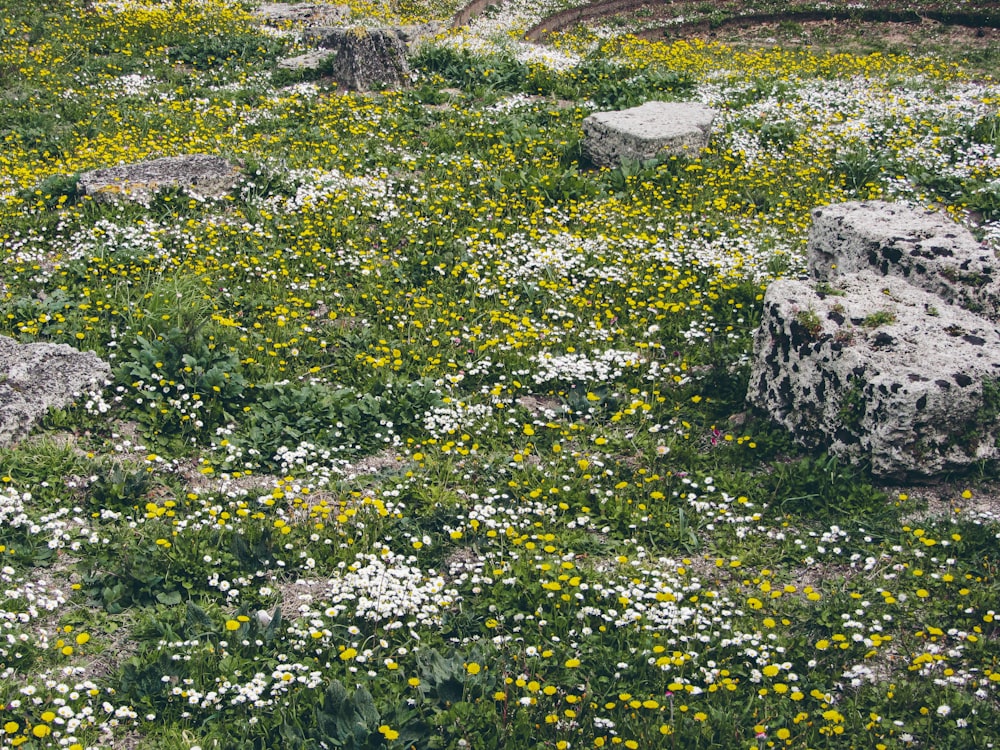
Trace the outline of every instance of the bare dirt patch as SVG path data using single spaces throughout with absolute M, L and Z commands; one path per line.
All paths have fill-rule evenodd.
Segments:
M 293 621 L 302 616 L 304 610 L 308 610 L 315 601 L 328 595 L 330 588 L 330 578 L 313 579 L 301 578 L 294 581 L 286 581 L 279 586 L 281 615 L 284 620 Z
M 886 490 L 890 497 L 899 498 L 903 512 L 900 521 L 905 524 L 945 519 L 950 517 L 977 518 L 1000 521 L 1000 482 L 982 483 L 968 490 L 969 497 L 965 497 L 966 488 L 951 482 L 939 482 L 925 485 L 909 487 L 896 487 Z
M 852 20 L 785 21 L 724 25 L 715 29 L 692 29 L 682 34 L 682 29 L 667 33 L 722 42 L 736 47 L 764 47 L 777 45 L 862 54 L 877 52 L 918 55 L 939 54 L 946 58 L 975 56 L 985 54 L 998 55 L 1000 42 L 1000 29 L 985 27 L 972 28 L 967 26 L 949 25 L 926 19 L 918 23 L 898 23 L 890 22 L 870 23 Z

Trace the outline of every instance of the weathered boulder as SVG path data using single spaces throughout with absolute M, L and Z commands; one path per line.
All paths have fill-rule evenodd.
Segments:
M 255 13 L 263 22 L 276 26 L 291 24 L 309 26 L 328 26 L 345 21 L 350 15 L 351 11 L 348 5 L 332 5 L 312 3 L 262 3 Z
M 856 461 L 870 459 L 872 472 L 882 476 L 929 475 L 967 467 L 982 459 L 1000 459 L 1000 331 L 987 320 L 895 278 L 858 273 L 839 278 L 836 295 L 805 281 L 781 280 L 772 283 L 765 294 L 763 320 L 755 336 L 748 399 L 793 433 L 798 443 Z
M 716 112 L 700 103 L 651 101 L 627 110 L 594 113 L 583 120 L 583 153 L 597 166 L 617 167 L 627 160 L 650 160 L 666 154 L 684 154 L 695 156 L 708 144 Z
M 119 199 L 147 201 L 158 188 L 183 188 L 203 197 L 218 197 L 228 192 L 235 184 L 240 173 L 239 167 L 220 157 L 199 154 L 164 158 L 90 171 L 81 175 L 79 184 L 82 191 L 98 200 L 111 202 Z
M 942 216 L 881 203 L 850 204 L 819 208 L 808 244 L 813 281 L 779 280 L 768 286 L 761 325 L 755 335 L 748 400 L 791 431 L 797 442 L 854 461 L 869 460 L 873 474 L 895 478 L 912 478 L 965 469 L 982 460 L 1000 460 L 1000 328 L 978 310 L 996 313 L 995 300 L 985 293 L 991 291 L 994 258 L 960 228 Z M 980 274 L 975 281 L 961 274 Z
M 60 408 L 68 405 L 87 388 L 102 385 L 112 375 L 110 366 L 90 351 L 82 352 L 64 344 L 35 343 L 22 345 L 11 338 L 0 336 L 0 435 L 0 445 L 6 445 L 25 436 L 50 408 Z
M 879 201 L 846 203 L 814 209 L 808 252 L 809 271 L 814 278 L 829 281 L 838 275 L 876 268 L 881 274 L 901 277 L 913 285 L 938 295 L 946 302 L 959 305 L 997 320 L 1000 316 L 1000 265 L 994 253 L 975 240 L 971 233 L 942 214 Z
M 336 56 L 332 64 L 331 76 L 340 85 L 350 90 L 367 91 L 407 87 L 410 83 L 410 70 L 407 60 L 407 47 L 395 29 L 357 28 L 328 28 L 306 29 L 303 40 L 322 49 L 334 50 Z

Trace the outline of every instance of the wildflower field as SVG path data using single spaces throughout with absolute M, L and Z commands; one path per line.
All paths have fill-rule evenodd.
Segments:
M 989 74 L 996 48 L 928 56 L 899 49 L 853 50 L 674 37 L 646 41 L 601 23 L 526 45 L 522 32 L 565 4 L 512 2 L 425 42 L 412 61 L 414 85 L 402 92 L 349 93 L 319 75 L 279 69 L 277 61 L 304 51 L 293 28 L 267 28 L 238 0 L 0 0 L 0 333 L 23 342 L 56 342 L 95 352 L 113 366 L 113 380 L 49 415 L 30 437 L 0 452 L 0 748 L 252 748 L 990 748 L 1000 745 L 1000 524 L 996 466 L 922 487 L 888 487 L 826 455 L 807 454 L 745 403 L 751 339 L 769 281 L 802 272 L 811 207 L 871 197 L 942 209 L 1000 250 L 1000 84 Z M 719 110 L 711 146 L 698 155 L 596 170 L 580 156 L 582 118 L 654 99 L 701 101 Z M 244 165 L 238 186 L 223 199 L 167 189 L 141 202 L 98 202 L 80 193 L 81 171 L 195 152 L 224 156 Z M 456 6 L 352 0 L 352 24 L 448 20 Z

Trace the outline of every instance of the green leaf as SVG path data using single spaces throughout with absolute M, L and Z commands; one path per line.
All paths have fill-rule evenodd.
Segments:
M 185 624 L 187 629 L 191 632 L 195 632 L 213 629 L 214 624 L 211 618 L 207 615 L 203 609 L 190 600 L 187 603 L 187 608 Z
M 182 601 L 182 595 L 177 591 L 173 591 L 169 592 L 160 592 L 156 594 L 156 600 L 163 604 L 171 606 L 180 604 Z
M 278 637 L 280 629 L 283 623 L 283 620 L 280 606 L 274 609 L 271 619 L 264 632 L 263 638 L 266 643 L 271 643 Z
M 376 707 L 371 693 L 362 685 L 354 692 L 354 705 L 365 727 L 373 731 L 380 724 L 380 715 Z

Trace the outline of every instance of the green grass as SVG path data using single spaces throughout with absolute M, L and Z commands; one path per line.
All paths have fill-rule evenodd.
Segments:
M 0 449 L 0 747 L 149 748 L 824 748 L 986 747 L 1000 740 L 996 467 L 922 487 L 887 487 L 861 467 L 807 452 L 745 404 L 751 346 L 768 282 L 802 272 L 811 208 L 840 200 L 880 198 L 941 207 L 997 248 L 997 84 L 954 54 L 854 54 L 814 49 L 561 36 L 546 63 L 501 25 L 518 14 L 493 14 L 424 48 L 414 59 L 415 87 L 401 92 L 345 93 L 321 75 L 308 82 L 277 71 L 276 59 L 301 51 L 290 39 L 262 31 L 242 7 L 215 0 L 91 5 L 61 0 L 40 10 L 1 1 L 0 332 L 23 342 L 55 342 L 95 351 L 113 366 L 111 385 L 47 416 L 27 441 Z M 581 157 L 581 120 L 597 108 L 629 106 L 654 98 L 705 100 L 720 111 L 711 147 L 699 154 L 596 170 Z M 95 168 L 185 152 L 220 154 L 243 164 L 240 185 L 220 200 L 163 190 L 146 204 L 94 202 L 79 191 L 79 173 Z M 442 15 L 442 8 L 356 5 L 355 19 Z

